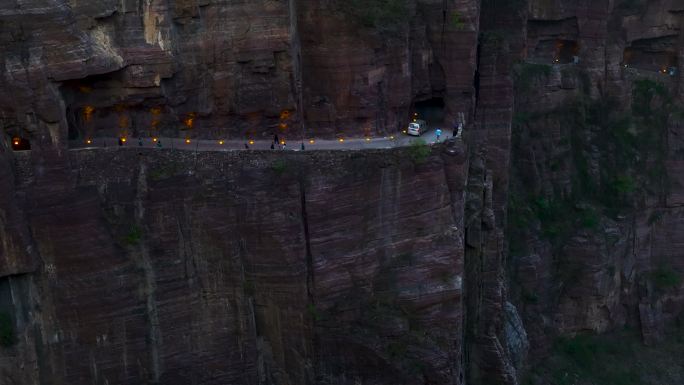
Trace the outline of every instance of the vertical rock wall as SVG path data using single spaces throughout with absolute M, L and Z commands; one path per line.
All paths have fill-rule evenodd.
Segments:
M 10 307 L 0 300 L 0 310 L 10 313 L 16 326 L 16 343 L 3 350 L 0 368 L 4 377 L 21 384 L 121 384 L 164 383 L 247 384 L 462 383 L 463 224 L 462 216 L 467 159 L 462 146 L 439 147 L 422 163 L 414 163 L 407 151 L 348 153 L 315 153 L 285 156 L 272 153 L 205 153 L 122 150 L 69 152 L 63 191 L 47 191 L 37 187 L 42 181 L 29 155 L 16 158 L 16 195 L 27 199 L 12 201 L 17 213 L 5 228 L 2 239 L 24 223 L 30 227 L 30 238 L 18 240 L 17 250 L 34 250 L 21 271 L 22 255 L 3 248 L 3 256 L 8 262 L 0 283 L 0 294 L 11 291 Z
M 601 333 L 629 326 L 641 330 L 644 343 L 653 344 L 682 309 L 681 294 L 682 254 L 672 248 L 678 244 L 680 213 L 678 202 L 681 188 L 678 171 L 680 124 L 676 106 L 681 105 L 678 68 L 672 75 L 667 72 L 681 50 L 681 18 L 678 5 L 664 1 L 652 2 L 578 2 L 564 5 L 545 2 L 531 2 L 527 16 L 528 54 L 544 40 L 572 39 L 579 44 L 578 63 L 553 65 L 554 48 L 548 51 L 548 60 L 518 65 L 517 70 L 512 178 L 510 232 L 511 295 L 519 305 L 535 358 L 544 355 L 555 338 L 585 332 Z M 622 134 L 635 140 L 630 144 L 619 139 Z M 676 277 L 665 284 L 662 276 Z M 628 181 L 628 185 L 619 185 L 619 181 Z

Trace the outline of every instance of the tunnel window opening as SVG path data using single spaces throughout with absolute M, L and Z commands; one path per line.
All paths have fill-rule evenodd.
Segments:
M 128 87 L 129 77 L 127 70 L 122 70 L 63 82 L 59 88 L 65 104 L 68 127 L 68 140 L 81 142 L 98 137 L 141 136 L 148 137 L 165 135 L 176 136 L 179 130 L 192 128 L 197 123 L 194 113 L 172 114 L 166 109 L 166 98 L 142 90 L 145 88 L 133 89 Z
M 527 52 L 529 55 L 527 59 L 532 62 L 542 64 L 565 64 L 578 63 L 580 47 L 578 36 L 579 36 L 579 27 L 577 17 L 571 17 L 560 20 L 528 20 L 527 29 Z
M 20 137 L 21 136 L 13 136 L 11 140 L 11 146 L 14 151 L 27 151 L 31 149 L 30 141 L 28 139 Z
M 636 40 L 628 47 L 626 47 L 623 53 L 623 61 L 622 63 L 625 68 L 632 68 L 646 71 L 657 72 L 674 76 L 677 72 L 678 65 L 677 46 L 677 39 L 674 35 L 656 38 Z
M 659 72 L 664 74 L 675 75 L 678 67 L 678 60 L 676 52 L 671 51 L 659 52 L 650 52 L 635 48 L 626 48 L 623 55 L 623 65 L 627 68 L 635 68 L 635 69 L 655 72 Z
M 411 120 L 418 119 L 426 121 L 429 127 L 436 127 L 444 124 L 445 114 L 445 105 L 443 97 L 434 97 L 429 99 L 415 102 Z
M 555 48 L 554 63 L 560 64 L 577 63 L 578 59 L 579 51 L 579 45 L 576 41 L 570 40 L 562 40 L 560 39 L 555 41 Z

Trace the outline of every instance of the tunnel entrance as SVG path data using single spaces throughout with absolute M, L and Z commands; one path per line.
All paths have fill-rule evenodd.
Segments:
M 70 140 L 84 140 L 96 137 L 121 137 L 136 136 L 153 137 L 165 135 L 176 136 L 177 131 L 187 127 L 191 128 L 196 120 L 195 114 L 178 111 L 171 112 L 166 106 L 167 102 L 154 88 L 131 88 L 127 73 L 121 71 L 91 76 L 81 79 L 65 81 L 60 88 L 66 107 L 66 115 L 68 126 L 68 136 Z M 168 133 L 160 132 L 165 129 Z
M 528 20 L 527 33 L 528 59 L 537 63 L 550 63 L 561 64 L 576 63 L 579 57 L 580 45 L 578 42 L 579 29 L 577 19 L 574 17 L 568 19 L 558 20 Z
M 623 65 L 627 67 L 673 75 L 676 73 L 678 65 L 678 58 L 675 46 L 676 42 L 674 37 L 663 37 L 665 38 L 646 39 L 634 41 L 631 46 L 625 49 L 623 55 Z
M 445 122 L 445 105 L 443 97 L 434 97 L 423 101 L 418 101 L 414 103 L 414 115 L 412 119 L 420 119 L 425 120 L 430 128 L 439 127 L 443 126 Z

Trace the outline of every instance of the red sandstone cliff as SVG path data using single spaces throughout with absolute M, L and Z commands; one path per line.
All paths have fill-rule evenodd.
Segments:
M 5 134 L 0 143 L 0 312 L 10 314 L 17 340 L 10 348 L 0 348 L 0 373 L 7 384 L 399 384 L 513 384 L 549 350 L 555 338 L 589 331 L 601 334 L 627 325 L 639 328 L 643 342 L 656 345 L 682 308 L 682 163 L 680 74 L 682 5 L 675 1 L 412 1 L 387 26 L 348 6 L 359 2 L 309 0 L 222 2 L 208 0 L 94 1 L 87 2 L 32 0 L 0 3 L 0 120 Z M 375 135 L 398 132 L 418 103 L 435 98 L 443 100 L 447 125 L 460 112 L 465 112 L 467 147 L 435 148 L 427 163 L 413 162 L 411 151 L 278 155 L 254 153 L 210 154 L 122 151 L 69 151 L 67 139 L 119 135 L 161 135 L 212 138 L 328 136 Z M 13 154 L 8 143 L 13 135 L 31 140 L 31 153 Z

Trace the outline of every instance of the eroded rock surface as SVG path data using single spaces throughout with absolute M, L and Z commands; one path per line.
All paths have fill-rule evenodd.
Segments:
M 64 190 L 56 193 L 36 189 L 38 168 L 18 176 L 15 196 L 25 196 L 7 229 L 29 224 L 32 236 L 16 247 L 34 251 L 28 267 L 8 264 L 1 286 L 14 297 L 10 308 L 18 317 L 17 343 L 0 360 L 4 375 L 17 383 L 107 383 L 111 384 L 174 383 L 256 384 L 261 383 L 458 383 L 462 370 L 463 225 L 461 216 L 467 162 L 462 150 L 454 155 L 438 147 L 424 163 L 416 164 L 404 152 L 318 153 L 284 156 L 279 153 L 206 153 L 122 150 L 70 152 Z M 30 169 L 33 160 L 29 154 L 16 160 L 20 169 Z M 3 249 L 6 260 L 12 260 L 12 249 Z
M 31 0 L 0 4 L 0 118 L 4 133 L 0 148 L 0 310 L 11 315 L 17 341 L 0 351 L 0 372 L 9 384 L 401 384 L 514 384 L 551 349 L 556 338 L 613 331 L 626 326 L 638 329 L 644 344 L 657 345 L 683 308 L 683 154 L 680 81 L 682 4 L 676 1 L 541 1 L 409 0 L 399 13 L 373 14 L 373 2 L 350 10 L 355 1 L 63 1 Z M 211 138 L 328 137 L 397 134 L 423 102 L 443 106 L 445 130 L 463 113 L 466 143 L 437 146 L 424 163 L 419 149 L 299 154 L 169 152 L 131 149 L 68 150 L 67 140 L 103 136 L 161 136 Z M 13 153 L 9 140 L 16 136 L 30 141 L 31 152 Z

